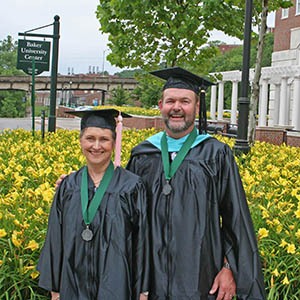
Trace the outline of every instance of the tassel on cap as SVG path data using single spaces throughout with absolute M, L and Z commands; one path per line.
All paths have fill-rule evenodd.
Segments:
M 206 134 L 207 132 L 207 116 L 206 109 L 205 94 L 205 90 L 203 89 L 201 89 L 200 94 L 200 98 L 199 115 L 199 125 L 198 123 L 199 134 Z
M 118 120 L 116 128 L 116 137 L 115 154 L 115 159 L 114 164 L 116 167 L 121 165 L 121 151 L 122 145 L 121 147 L 122 141 L 122 132 L 123 126 L 122 121 L 123 119 L 120 111 L 118 118 L 116 119 Z
M 116 137 L 115 158 L 115 166 L 120 166 L 121 162 L 121 152 L 122 130 L 123 126 L 122 122 L 123 118 L 127 118 L 131 117 L 131 115 L 121 112 L 115 109 L 102 109 L 98 110 L 94 110 L 74 111 L 67 111 L 65 112 L 81 118 L 81 130 L 82 130 L 88 127 L 93 127 L 104 128 L 109 129 L 116 132 Z M 118 121 L 118 124 L 116 125 L 115 117 Z

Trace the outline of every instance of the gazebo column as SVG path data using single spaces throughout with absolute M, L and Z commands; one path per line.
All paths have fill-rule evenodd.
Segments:
M 232 89 L 231 106 L 231 124 L 237 124 L 237 109 L 238 91 L 238 81 L 233 81 L 232 84 Z
M 298 76 L 294 78 L 294 84 L 293 101 L 292 120 L 292 125 L 294 130 L 300 130 L 300 76 Z
M 283 126 L 288 125 L 287 122 L 287 77 L 282 77 L 281 82 L 280 92 L 280 96 L 279 115 L 279 120 L 278 125 Z
M 216 85 L 212 85 L 211 88 L 211 93 L 210 110 L 210 119 L 212 120 L 216 120 L 216 93 L 217 87 Z
M 275 126 L 273 125 L 278 125 L 279 121 L 279 115 L 280 97 L 280 84 L 275 84 L 274 97 L 273 106 L 272 117 L 270 120 L 268 125 L 271 127 Z
M 267 126 L 267 116 L 268 98 L 268 79 L 263 79 L 262 82 L 261 93 L 259 101 L 260 102 L 259 109 L 259 115 L 258 126 L 264 127 Z
M 218 87 L 218 104 L 217 119 L 219 120 L 223 120 L 223 116 L 224 100 L 224 82 L 219 82 Z

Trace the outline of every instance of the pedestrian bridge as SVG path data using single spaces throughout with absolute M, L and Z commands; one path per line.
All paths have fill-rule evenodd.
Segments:
M 67 76 L 58 75 L 57 80 L 57 90 L 96 90 L 100 91 L 102 90 L 109 91 L 115 89 L 113 88 L 121 87 L 127 90 L 133 90 L 136 86 L 137 80 L 133 78 L 122 78 L 111 76 L 102 76 L 93 74 L 92 76 L 87 75 L 83 75 Z M 29 92 L 31 90 L 32 80 L 31 76 L 25 75 L 27 76 L 0 76 L 0 90 L 18 90 L 25 91 Z M 35 91 L 45 91 L 50 90 L 51 86 L 51 76 L 35 76 Z

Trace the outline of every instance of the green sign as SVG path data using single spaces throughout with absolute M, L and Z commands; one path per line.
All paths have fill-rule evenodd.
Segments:
M 43 41 L 23 40 L 18 40 L 18 50 L 17 65 L 17 69 L 22 69 L 27 75 L 32 75 L 32 66 L 33 58 L 35 61 L 35 75 L 40 74 L 45 71 L 49 71 L 50 46 L 50 42 Z

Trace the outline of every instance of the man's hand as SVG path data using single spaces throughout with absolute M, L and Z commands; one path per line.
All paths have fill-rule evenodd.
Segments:
M 219 273 L 217 275 L 214 281 L 212 288 L 209 293 L 214 294 L 218 289 L 218 295 L 216 300 L 230 300 L 235 296 L 236 292 L 236 284 L 231 270 L 223 267 Z
M 55 190 L 57 190 L 62 181 L 67 175 L 66 174 L 62 174 L 58 180 L 56 181 Z
M 148 295 L 146 295 L 142 293 L 141 295 L 140 293 L 140 300 L 147 300 L 148 299 Z
M 51 292 L 51 300 L 59 300 L 60 298 L 60 294 L 55 292 Z

